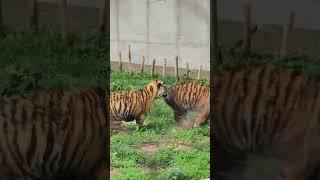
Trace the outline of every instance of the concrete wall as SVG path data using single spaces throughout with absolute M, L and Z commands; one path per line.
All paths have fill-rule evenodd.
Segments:
M 127 58 L 128 46 L 130 44 L 132 51 L 132 59 L 136 64 L 141 62 L 142 56 L 146 56 L 146 64 L 151 64 L 153 59 L 156 58 L 156 64 L 163 64 L 163 59 L 167 57 L 167 66 L 174 66 L 175 62 L 175 56 L 180 56 L 179 63 L 182 67 L 188 62 L 190 68 L 199 68 L 200 65 L 203 65 L 204 69 L 209 69 L 210 50 L 209 39 L 210 30 L 209 25 L 210 21 L 209 0 L 169 0 L 165 1 L 147 0 L 111 0 L 110 8 L 111 44 L 111 56 L 112 60 L 117 60 L 119 50 L 124 54 L 123 57 Z

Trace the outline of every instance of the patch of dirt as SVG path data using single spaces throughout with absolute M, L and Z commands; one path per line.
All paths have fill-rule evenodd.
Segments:
M 139 147 L 144 153 L 148 155 L 152 155 L 156 152 L 161 148 L 165 148 L 174 146 L 177 150 L 181 151 L 185 151 L 189 149 L 190 147 L 185 143 L 181 141 L 174 141 L 162 140 L 155 144 L 141 144 Z
M 141 146 L 140 144 L 140 149 L 145 153 L 149 155 L 151 155 L 155 153 L 158 149 L 159 148 L 157 144 L 142 144 Z

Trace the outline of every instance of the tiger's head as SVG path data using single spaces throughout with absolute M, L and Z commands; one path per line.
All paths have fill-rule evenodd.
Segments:
M 166 86 L 164 82 L 159 80 L 155 80 L 151 81 L 148 85 L 150 93 L 151 92 L 157 97 L 166 97 L 167 95 L 167 90 Z

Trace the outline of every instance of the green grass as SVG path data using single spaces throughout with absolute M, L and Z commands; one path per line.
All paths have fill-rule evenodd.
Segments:
M 139 131 L 136 125 L 127 125 L 127 134 L 119 134 L 111 137 L 111 166 L 114 172 L 111 178 L 116 180 L 129 179 L 201 179 L 209 176 L 210 172 L 210 150 L 209 125 L 205 125 L 199 128 L 193 129 L 184 129 L 176 127 L 173 117 L 173 112 L 169 106 L 165 103 L 163 99 L 159 98 L 155 102 L 145 121 L 145 128 Z M 129 77 L 127 73 L 111 72 L 111 90 L 116 91 L 124 89 L 130 89 L 132 90 L 141 88 L 147 84 L 151 79 L 162 79 L 166 84 L 171 85 L 177 83 L 174 78 L 168 77 L 164 78 L 160 77 L 156 77 L 152 78 L 148 75 L 134 74 Z M 159 146 L 151 153 L 144 152 L 140 145 L 152 144 Z M 177 145 L 182 144 L 185 149 L 182 149 Z M 204 83 L 209 83 L 205 79 Z
M 0 96 L 24 93 L 35 90 L 75 90 L 84 89 L 93 86 L 101 86 L 105 84 L 108 74 L 106 70 L 109 44 L 109 39 L 96 35 L 85 37 L 71 37 L 68 42 L 63 42 L 56 33 L 41 32 L 36 35 L 29 32 L 18 32 L 16 33 L 9 33 L 0 37 Z
M 311 76 L 320 76 L 320 56 L 312 56 L 304 54 L 290 54 L 285 57 L 279 57 L 275 55 L 267 54 L 252 54 L 248 57 L 244 57 L 238 54 L 234 55 L 233 55 L 226 53 L 223 57 L 223 63 L 217 67 L 215 65 L 213 71 L 218 71 L 218 73 L 221 69 L 225 69 L 236 68 L 240 66 L 246 65 L 259 64 L 271 64 L 287 69 L 292 69 L 296 70 L 302 74 L 304 75 Z

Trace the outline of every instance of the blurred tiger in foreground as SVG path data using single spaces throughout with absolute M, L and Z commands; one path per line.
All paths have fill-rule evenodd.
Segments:
M 138 124 L 139 128 L 143 127 L 145 117 L 150 110 L 155 98 L 162 96 L 166 96 L 166 88 L 163 81 L 157 80 L 153 80 L 147 84 L 144 88 L 134 91 L 124 90 L 117 92 L 111 94 L 110 101 L 110 123 L 112 133 L 116 133 L 121 129 L 121 125 L 122 121 L 132 121 L 136 120 L 137 125 Z
M 186 118 L 187 113 L 191 111 L 195 111 L 197 115 L 193 127 L 197 127 L 201 124 L 205 122 L 209 117 L 210 111 L 210 91 L 209 86 L 201 83 L 191 82 L 178 84 L 168 88 L 166 97 L 164 97 L 165 101 L 174 111 L 174 116 L 177 123 L 183 123 Z
M 108 168 L 107 164 L 108 160 L 107 151 L 107 115 L 105 99 L 105 89 L 93 88 L 82 92 L 74 94 L 63 92 L 54 91 L 48 92 L 34 92 L 33 94 L 23 95 L 0 99 L 0 179 L 6 180 L 37 179 L 68 179 L 90 180 L 88 179 L 104 180 L 107 178 Z
M 320 170 L 320 84 L 319 78 L 302 76 L 295 71 L 281 68 L 270 65 L 252 66 L 226 72 L 213 77 L 214 86 L 213 109 L 214 158 L 215 162 L 214 167 L 214 171 L 217 175 L 216 179 L 233 180 L 247 180 L 264 179 L 269 180 L 273 179 L 278 180 L 300 180 L 315 179 Z

